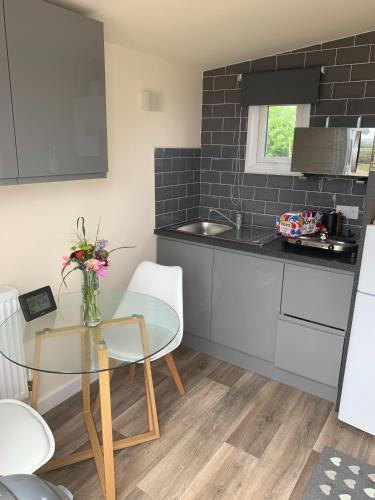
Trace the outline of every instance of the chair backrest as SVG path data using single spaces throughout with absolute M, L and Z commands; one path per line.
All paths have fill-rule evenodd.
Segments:
M 30 474 L 38 469 L 52 458 L 55 447 L 55 443 L 51 430 L 43 418 L 32 408 L 21 401 L 9 399 L 2 399 L 0 405 L 0 475 L 17 474 L 23 473 Z
M 175 310 L 178 315 L 180 323 L 180 328 L 175 341 L 181 342 L 183 332 L 183 272 L 181 267 L 177 266 L 164 266 L 148 261 L 144 261 L 138 265 L 132 277 L 128 287 L 129 291 L 141 293 L 155 297 L 167 303 Z

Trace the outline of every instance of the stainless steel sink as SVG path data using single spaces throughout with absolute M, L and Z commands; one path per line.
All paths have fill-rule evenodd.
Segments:
M 232 226 L 228 224 L 217 222 L 203 221 L 200 221 L 181 226 L 175 229 L 178 231 L 184 232 L 196 235 L 205 236 L 214 236 L 223 233 L 232 229 Z

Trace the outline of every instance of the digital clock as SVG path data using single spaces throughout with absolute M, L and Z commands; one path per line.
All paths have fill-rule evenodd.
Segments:
M 44 315 L 57 309 L 55 301 L 50 286 L 46 286 L 19 296 L 19 302 L 26 321 L 28 322 L 39 317 Z

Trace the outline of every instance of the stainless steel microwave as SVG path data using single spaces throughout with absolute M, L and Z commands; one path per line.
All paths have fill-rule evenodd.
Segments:
M 291 167 L 291 171 L 298 172 L 315 174 L 346 175 L 362 177 L 367 177 L 373 160 L 374 152 L 374 142 L 375 128 L 321 128 L 317 127 L 311 128 L 296 127 L 294 135 L 293 149 Z

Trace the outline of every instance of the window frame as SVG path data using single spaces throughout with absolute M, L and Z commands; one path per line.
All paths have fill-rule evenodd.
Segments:
M 248 119 L 248 124 L 245 165 L 245 172 L 252 173 L 257 173 L 279 175 L 302 175 L 290 171 L 291 165 L 291 158 L 283 157 L 274 157 L 272 160 L 264 155 L 266 143 L 267 135 L 268 111 L 269 105 L 260 105 L 258 106 L 249 106 Z M 309 125 L 311 106 L 310 104 L 297 104 L 296 121 L 296 127 L 308 127 Z

